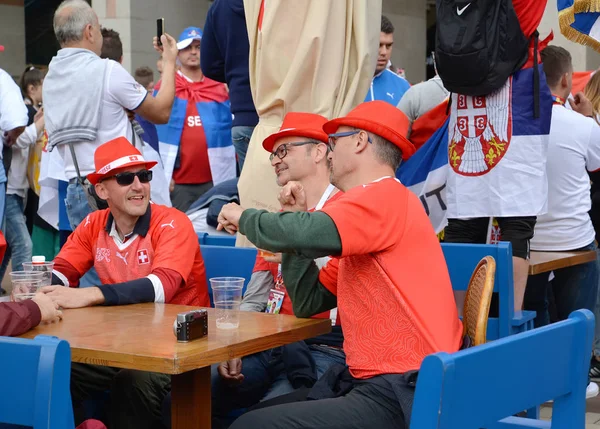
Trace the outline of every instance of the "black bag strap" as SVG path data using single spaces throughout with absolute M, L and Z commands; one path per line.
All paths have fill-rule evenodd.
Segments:
M 534 49 L 534 68 L 533 81 L 534 89 L 533 87 L 534 101 L 534 119 L 538 119 L 540 116 L 540 79 L 538 63 L 538 49 L 539 33 L 536 28 L 532 36 L 533 37 Z
M 80 184 L 82 185 L 84 184 L 84 180 L 81 175 L 80 170 L 75 152 L 73 143 L 69 142 L 68 144 L 73 161 L 75 169 L 76 169 L 77 177 Z

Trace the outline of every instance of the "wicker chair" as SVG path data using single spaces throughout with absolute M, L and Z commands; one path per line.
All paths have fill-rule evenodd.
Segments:
M 464 334 L 470 336 L 472 346 L 484 344 L 486 341 L 489 310 L 493 291 L 496 266 L 494 258 L 490 256 L 486 256 L 477 265 L 471 277 L 468 287 L 463 308 L 463 318 Z

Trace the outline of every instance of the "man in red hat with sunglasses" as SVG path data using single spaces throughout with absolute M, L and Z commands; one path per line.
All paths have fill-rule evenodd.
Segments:
M 298 184 L 288 183 L 280 196 L 285 213 L 269 213 L 263 210 L 244 209 L 234 204 L 224 206 L 220 215 L 220 226 L 231 232 L 238 229 L 260 248 L 275 252 L 284 252 L 282 264 L 283 276 L 297 316 L 306 317 L 337 306 L 344 321 L 344 346 L 348 367 L 333 366 L 307 395 L 310 400 L 255 410 L 240 417 L 230 428 L 325 428 L 336 427 L 355 428 L 374 427 L 391 429 L 408 427 L 417 371 L 426 355 L 442 351 L 455 352 L 462 346 L 463 334 L 444 257 L 436 235 L 419 199 L 395 179 L 395 172 L 402 159 L 409 158 L 415 147 L 405 138 L 409 124 L 405 115 L 393 106 L 380 100 L 361 104 L 346 116 L 327 122 L 323 128 L 329 135 L 331 183 L 345 192 L 338 200 L 314 213 L 289 213 L 306 209 L 306 196 Z M 333 254 L 335 263 L 319 271 L 312 259 Z
M 197 237 L 187 216 L 176 209 L 150 203 L 150 182 L 155 161 L 146 161 L 138 150 L 124 137 L 119 137 L 98 147 L 94 154 L 95 172 L 86 176 L 99 197 L 107 202 L 109 208 L 89 213 L 71 235 L 55 259 L 53 278 L 53 286 L 45 287 L 41 290 L 64 309 L 103 305 L 121 305 L 148 302 L 203 306 L 210 307 L 204 266 Z M 160 405 L 170 384 L 170 378 L 166 375 L 73 363 L 71 388 L 76 420 L 82 420 L 84 416 L 82 402 L 95 393 L 111 389 L 110 428 L 153 427 L 160 419 Z M 79 279 L 93 266 L 97 270 L 101 284 L 92 287 L 78 288 Z

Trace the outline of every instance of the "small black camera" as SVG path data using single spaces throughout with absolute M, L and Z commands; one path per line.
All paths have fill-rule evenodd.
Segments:
M 177 314 L 176 320 L 174 321 L 173 330 L 178 342 L 188 342 L 202 337 L 208 335 L 208 316 L 207 311 L 203 309 L 199 309 Z

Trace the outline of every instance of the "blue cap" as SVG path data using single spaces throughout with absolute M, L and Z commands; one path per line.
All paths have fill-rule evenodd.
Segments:
M 198 27 L 189 27 L 184 29 L 180 36 L 178 40 L 177 45 L 178 51 L 186 48 L 191 44 L 193 40 L 201 40 L 202 36 L 202 30 Z

